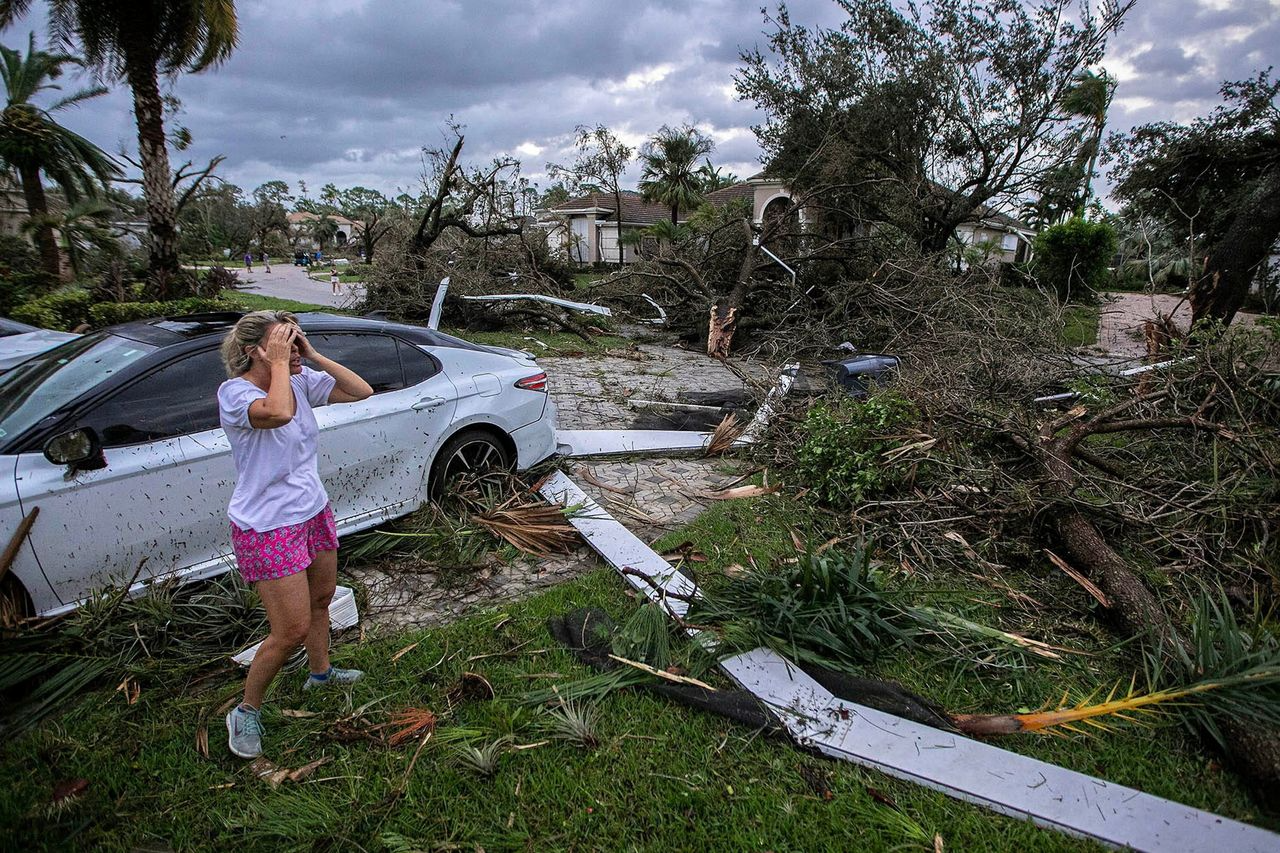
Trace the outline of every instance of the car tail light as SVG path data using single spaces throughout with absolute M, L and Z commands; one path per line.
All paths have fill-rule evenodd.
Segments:
M 527 390 L 541 392 L 545 393 L 547 389 L 547 374 L 543 371 L 518 380 L 514 383 L 515 387 Z

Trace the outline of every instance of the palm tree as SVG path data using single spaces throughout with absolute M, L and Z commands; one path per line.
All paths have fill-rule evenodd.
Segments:
M 83 65 L 79 58 L 67 54 L 46 52 L 36 49 L 35 36 L 31 34 L 26 55 L 0 44 L 0 72 L 6 92 L 6 104 L 0 116 L 0 161 L 16 172 L 21 183 L 42 268 L 52 276 L 60 276 L 60 255 L 53 228 L 49 220 L 49 206 L 42 178 L 47 177 L 60 187 L 69 202 L 73 204 L 83 197 L 96 198 L 99 187 L 120 173 L 114 161 L 97 146 L 58 124 L 52 114 L 106 93 L 103 87 L 85 88 L 58 100 L 46 110 L 30 102 L 39 92 L 62 89 L 54 81 L 60 77 L 66 65 Z
M 1081 139 L 1075 166 L 1083 171 L 1083 188 L 1077 199 L 1075 216 L 1083 216 L 1091 191 L 1091 184 L 1100 151 L 1107 115 L 1116 86 L 1116 81 L 1104 71 L 1095 73 L 1089 69 L 1077 73 L 1062 98 L 1061 106 L 1068 115 L 1085 119 L 1090 132 Z
M 179 276 L 177 217 L 164 126 L 164 105 L 158 82 L 160 74 L 195 73 L 226 60 L 236 47 L 238 31 L 234 0 L 47 0 L 51 31 L 80 44 L 87 62 L 112 79 L 126 81 L 132 90 L 150 238 L 150 285 L 156 298 L 167 298 L 170 284 Z M 6 26 L 32 6 L 34 0 L 0 0 L 0 26 Z
M 643 165 L 639 189 L 646 200 L 661 203 L 671 208 L 671 223 L 677 224 L 679 211 L 696 207 L 702 199 L 703 176 L 695 163 L 715 149 L 711 139 L 689 125 L 674 129 L 664 125 L 655 136 L 643 145 L 640 152 L 640 159 Z
M 33 231 L 44 229 L 55 229 L 61 238 L 73 275 L 78 278 L 86 271 L 86 261 L 91 247 L 110 256 L 120 254 L 120 243 L 111 230 L 111 222 L 116 213 L 115 207 L 108 201 L 98 198 L 85 198 L 72 204 L 60 213 L 32 217 L 25 227 Z

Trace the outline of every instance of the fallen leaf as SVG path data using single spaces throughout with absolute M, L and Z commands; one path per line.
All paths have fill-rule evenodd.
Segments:
M 893 798 L 873 787 L 867 786 L 866 791 L 873 800 L 896 810 L 900 808 Z
M 418 646 L 420 642 L 415 642 L 397 651 L 391 658 L 390 662 L 394 664 L 396 662 L 403 656 Z
M 205 758 L 209 758 L 208 733 L 207 725 L 202 720 L 197 729 L 195 743 L 198 753 Z
M 319 716 L 318 712 L 294 709 L 282 709 L 280 712 L 281 716 L 291 718 L 307 718 Z
M 745 576 L 748 572 L 746 568 L 740 564 L 737 563 L 724 567 L 723 572 L 727 577 L 734 578 Z

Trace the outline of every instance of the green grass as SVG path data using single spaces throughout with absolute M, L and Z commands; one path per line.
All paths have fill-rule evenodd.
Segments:
M 343 283 L 361 283 L 365 280 L 366 276 L 363 270 L 351 270 L 345 266 L 339 273 L 339 280 Z M 314 268 L 307 273 L 309 278 L 314 281 L 328 283 L 331 276 L 326 268 L 318 272 Z
M 1096 305 L 1073 305 L 1066 308 L 1063 313 L 1064 326 L 1060 334 L 1062 342 L 1069 346 L 1090 346 L 1097 343 L 1100 318 L 1100 307 Z
M 613 571 L 602 569 L 509 607 L 477 613 L 448 627 L 344 642 L 335 647 L 335 662 L 369 674 L 349 692 L 301 693 L 299 671 L 278 678 L 264 712 L 267 756 L 281 767 L 295 768 L 325 756 L 332 759 L 307 780 L 271 788 L 227 752 L 218 706 L 238 694 L 240 675 L 229 671 L 204 680 L 145 683 L 132 707 L 109 684 L 0 750 L 0 832 L 13 850 L 129 849 L 164 843 L 176 850 L 467 849 L 932 850 L 935 832 L 950 850 L 1038 851 L 1094 850 L 1097 846 L 1004 817 L 854 765 L 816 759 L 781 741 L 637 690 L 616 692 L 592 707 L 600 746 L 590 751 L 551 737 L 535 711 L 517 704 L 519 694 L 590 674 L 548 636 L 545 619 L 577 607 L 597 605 L 622 622 L 637 604 Z M 1086 739 L 1031 736 L 1000 741 L 1008 748 L 1239 819 L 1258 820 L 1244 787 L 1171 726 L 1128 728 Z M 1091 661 L 1092 671 L 1045 665 L 1012 680 L 1008 674 L 946 664 L 936 651 L 923 646 L 877 663 L 871 674 L 896 678 L 954 711 L 1000 711 L 1058 696 L 1062 689 L 1109 683 L 1126 669 L 1114 653 Z M 783 495 L 716 503 L 693 523 L 655 543 L 661 549 L 689 541 L 709 559 L 695 565 L 700 581 L 714 589 L 727 565 L 784 558 L 792 552 L 791 532 L 810 542 L 823 539 L 830 519 L 803 502 Z M 335 738 L 335 722 L 359 708 L 375 724 L 408 706 L 431 708 L 443 719 L 408 776 L 414 744 L 397 749 Z M 460 736 L 477 746 L 505 737 L 519 745 L 550 743 L 504 754 L 492 779 L 482 779 L 463 767 L 447 742 Z M 449 707 L 448 693 L 464 671 L 481 672 L 494 686 L 498 698 Z M 949 594 L 955 609 L 999 620 L 996 594 L 968 583 Z M 58 811 L 48 805 L 54 784 L 76 777 L 89 781 L 84 795 Z M 194 742 L 201 718 L 208 720 L 209 759 L 198 754 Z M 1008 578 L 1034 594 L 1048 579 Z M 307 709 L 316 717 L 283 717 L 280 709 Z M 1052 637 L 1068 645 L 1087 645 L 1087 636 Z M 925 581 L 897 579 L 909 589 L 924 591 Z M 932 578 L 928 590 L 947 589 L 947 578 Z
M 530 331 L 478 331 L 451 329 L 441 329 L 447 333 L 480 344 L 524 350 L 538 356 L 553 356 L 565 353 L 597 353 L 616 348 L 624 348 L 630 344 L 629 339 L 613 335 L 605 335 L 592 338 L 590 343 L 577 336 L 566 332 Z M 539 341 L 547 346 L 540 346 L 533 341 Z
M 0 826 L 14 849 L 49 850 L 92 847 L 116 851 L 164 841 L 176 849 L 310 850 L 328 842 L 328 849 L 433 849 L 444 843 L 492 850 L 539 849 L 931 849 L 932 834 L 941 833 L 949 849 L 1030 851 L 1095 849 L 1085 844 L 850 765 L 825 762 L 718 718 L 637 691 L 614 694 L 595 707 L 600 746 L 589 752 L 563 741 L 505 754 L 493 779 L 483 781 L 459 767 L 449 748 L 427 744 L 400 799 L 390 796 L 406 773 L 413 747 L 397 749 L 332 739 L 335 720 L 370 702 L 369 719 L 382 722 L 390 711 L 417 705 L 445 713 L 447 690 L 464 670 L 481 671 L 497 690 L 498 700 L 464 704 L 448 715 L 436 733 L 473 729 L 485 740 L 509 734 L 518 745 L 547 740 L 534 712 L 516 707 L 511 697 L 552 681 L 538 673 L 586 674 L 567 652 L 554 647 L 543 624 L 548 616 L 591 604 L 622 616 L 632 604 L 613 572 L 602 570 L 506 610 L 472 617 L 450 627 L 336 647 L 337 663 L 364 668 L 369 676 L 350 693 L 301 694 L 298 672 L 281 677 L 265 712 L 268 756 L 282 767 L 296 767 L 326 755 L 333 758 L 308 780 L 272 789 L 224 749 L 223 724 L 214 710 L 239 687 L 235 674 L 170 691 L 147 684 L 133 707 L 108 688 L 87 697 L 58 720 L 7 746 L 0 760 L 6 790 L 0 800 Z M 78 776 L 90 782 L 85 795 L 59 811 L 47 806 L 55 783 Z M 200 715 L 208 717 L 210 759 L 199 756 L 194 743 Z M 302 719 L 281 717 L 279 708 L 306 709 L 319 715 Z M 900 813 L 875 800 L 870 789 L 897 802 Z M 420 644 L 393 664 L 390 657 L 413 641 Z
M 260 310 L 283 310 L 297 313 L 315 311 L 322 311 L 332 313 L 350 313 L 335 308 L 323 305 L 273 297 L 255 293 L 240 291 L 230 291 L 222 293 L 221 298 L 238 309 L 251 311 Z

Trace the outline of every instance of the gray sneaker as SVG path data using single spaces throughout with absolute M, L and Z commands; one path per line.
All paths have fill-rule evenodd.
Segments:
M 309 675 L 304 683 L 303 690 L 318 689 L 335 685 L 343 686 L 352 684 L 360 680 L 364 674 L 361 670 L 353 669 L 341 669 L 331 666 L 326 676 L 322 678 L 318 678 L 313 675 Z
M 238 706 L 226 715 L 226 723 L 229 735 L 228 742 L 230 752 L 242 758 L 255 758 L 262 754 L 261 736 L 263 732 L 259 710 Z

